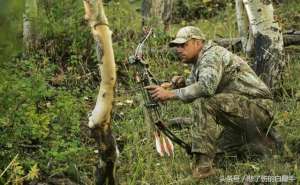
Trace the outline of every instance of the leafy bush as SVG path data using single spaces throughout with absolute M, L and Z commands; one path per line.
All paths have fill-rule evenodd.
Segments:
M 25 170 L 29 170 L 34 164 L 38 164 L 45 174 L 55 175 L 58 171 L 65 174 L 70 166 L 80 166 L 81 161 L 84 160 L 86 155 L 90 149 L 87 147 L 82 146 L 82 142 L 81 123 L 82 117 L 86 111 L 81 101 L 69 91 L 55 89 L 47 84 L 47 70 L 40 70 L 35 61 L 39 59 L 33 57 L 27 60 L 21 60 L 13 61 L 16 63 L 5 67 L 6 71 L 1 71 L 3 75 L 0 79 L 1 84 L 0 89 L 0 100 L 2 105 L 0 109 L 0 144 L 1 148 L 0 155 L 0 169 L 4 169 L 10 160 L 16 155 L 20 155 L 19 165 Z M 18 74 L 13 72 L 18 70 Z
M 174 22 L 178 22 L 182 21 L 182 19 L 187 21 L 201 19 L 206 18 L 210 18 L 216 15 L 221 11 L 223 11 L 226 7 L 227 6 L 232 6 L 234 2 L 231 0 L 203 0 L 199 1 L 189 0 L 186 1 L 182 0 L 177 0 L 179 1 L 175 1 L 175 6 L 172 17 Z

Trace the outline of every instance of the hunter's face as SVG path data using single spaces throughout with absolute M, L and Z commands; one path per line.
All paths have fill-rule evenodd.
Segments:
M 197 40 L 193 39 L 188 41 L 183 44 L 180 44 L 176 46 L 176 51 L 179 55 L 183 63 L 193 63 L 197 60 L 199 52 L 200 52 L 203 46 L 203 42 L 201 40 Z

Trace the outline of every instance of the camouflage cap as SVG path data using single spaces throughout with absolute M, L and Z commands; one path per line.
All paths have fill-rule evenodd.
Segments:
M 169 46 L 172 47 L 173 47 L 179 44 L 182 44 L 188 41 L 189 40 L 194 39 L 198 39 L 205 40 L 205 35 L 203 34 L 199 28 L 192 26 L 187 26 L 180 29 L 179 30 L 176 35 L 176 38 L 169 43 Z

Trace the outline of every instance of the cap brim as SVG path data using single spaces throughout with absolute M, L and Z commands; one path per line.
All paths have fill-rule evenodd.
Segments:
M 175 47 L 173 46 L 184 44 L 187 40 L 183 38 L 177 38 L 173 40 L 169 43 L 170 48 L 171 47 Z

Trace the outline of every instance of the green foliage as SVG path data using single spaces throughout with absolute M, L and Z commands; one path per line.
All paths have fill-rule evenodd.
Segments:
M 230 0 L 203 0 L 199 1 L 189 0 L 186 1 L 182 0 L 178 0 L 180 1 L 175 1 L 175 6 L 173 14 L 174 19 L 173 21 L 178 23 L 179 22 L 183 20 L 181 19 L 188 21 L 194 20 L 211 18 L 211 17 L 215 16 L 226 8 L 226 6 L 232 6 L 234 2 Z
M 11 55 L 14 55 L 22 49 L 22 41 L 19 36 L 20 33 L 22 33 L 22 13 L 24 9 L 23 7 L 24 5 L 24 1 L 22 0 L 12 0 L 8 1 L 0 1 L 0 20 L 1 18 L 0 25 L 0 41 L 1 39 L 0 46 L 0 63 L 2 63 L 6 62 Z
M 40 69 L 36 63 L 39 59 L 34 57 L 28 60 L 16 60 L 14 65 L 7 66 L 0 79 L 2 85 L 0 89 L 1 101 L 3 105 L 0 110 L 0 119 L 1 123 L 0 136 L 0 145 L 2 149 L 0 153 L 0 169 L 3 169 L 9 160 L 17 153 L 21 154 L 22 161 L 21 166 L 28 170 L 33 162 L 40 164 L 43 172 L 53 175 L 67 172 L 68 168 L 75 165 L 80 166 L 80 162 L 87 156 L 89 150 L 88 146 L 84 147 L 81 142 L 82 133 L 80 133 L 81 121 L 82 116 L 85 115 L 84 106 L 72 93 L 64 90 L 55 89 L 49 86 L 46 78 L 49 69 Z M 19 73 L 12 73 L 17 70 Z
M 30 181 L 38 179 L 39 175 L 39 169 L 37 165 L 37 164 L 32 165 L 27 173 L 23 168 L 23 167 L 18 160 L 18 153 L 1 174 L 0 177 L 0 183 L 3 184 L 9 184 L 16 185 L 23 184 L 26 180 Z M 5 174 L 10 174 L 6 176 L 8 176 L 6 181 L 2 178 L 4 175 Z
M 300 19 L 299 0 L 291 0 L 287 3 L 288 2 L 283 2 L 283 4 L 279 4 L 276 6 L 275 7 L 275 13 L 277 21 L 281 24 L 281 26 L 285 28 L 285 30 L 299 30 L 300 28 L 300 23 L 299 25 Z

